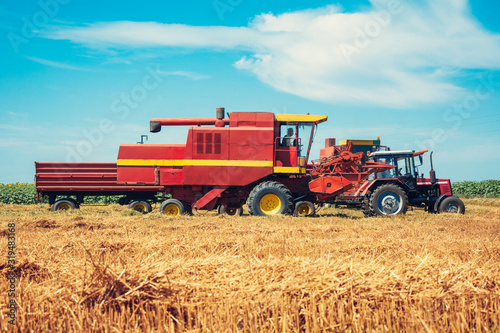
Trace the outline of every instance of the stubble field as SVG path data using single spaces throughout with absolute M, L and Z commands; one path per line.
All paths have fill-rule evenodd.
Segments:
M 418 210 L 408 212 L 405 216 L 364 218 L 360 212 L 343 209 L 322 209 L 315 218 L 276 217 L 272 218 L 219 216 L 211 213 L 169 219 L 156 212 L 141 216 L 120 206 L 84 207 L 79 211 L 52 213 L 43 205 L 0 205 L 0 247 L 3 252 L 0 270 L 3 280 L 7 275 L 8 223 L 16 224 L 16 299 L 18 303 L 15 326 L 10 324 L 6 306 L 9 301 L 7 283 L 0 284 L 0 326 L 3 331 L 150 331 L 281 331 L 432 331 L 500 331 L 500 199 L 467 199 L 465 216 L 452 214 L 434 215 Z

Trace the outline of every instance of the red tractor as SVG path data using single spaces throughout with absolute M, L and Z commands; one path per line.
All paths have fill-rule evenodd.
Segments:
M 430 156 L 431 167 L 430 178 L 425 178 L 423 174 L 419 174 L 418 167 L 423 165 L 423 156 L 428 150 L 416 151 L 409 150 L 391 151 L 386 147 L 381 147 L 379 140 L 355 140 L 345 142 L 338 147 L 347 151 L 364 151 L 368 156 L 368 161 L 375 162 L 392 166 L 390 169 L 371 174 L 366 180 L 359 182 L 356 186 L 344 192 L 335 198 L 335 204 L 361 208 L 366 216 L 404 214 L 409 206 L 422 207 L 427 211 L 433 213 L 441 213 L 445 212 L 465 214 L 465 206 L 460 198 L 453 196 L 450 179 L 436 179 L 435 173 L 432 162 L 432 152 Z
M 78 208 L 86 196 L 109 195 L 122 195 L 121 203 L 146 213 L 152 210 L 151 203 L 160 202 L 160 213 L 173 216 L 197 210 L 214 210 L 232 215 L 242 215 L 242 207 L 246 202 L 250 215 L 294 214 L 304 216 L 315 215 L 315 204 L 333 200 L 347 191 L 354 201 L 359 201 L 361 197 L 355 190 L 367 184 L 366 179 L 372 174 L 391 170 L 395 166 L 366 159 L 365 153 L 339 149 L 332 146 L 328 154 L 322 151 L 321 161 L 315 164 L 308 163 L 313 138 L 317 125 L 327 120 L 327 116 L 309 115 L 284 115 L 262 112 L 233 112 L 226 118 L 224 108 L 217 108 L 216 118 L 170 119 L 150 119 L 150 132 L 160 132 L 163 126 L 189 126 L 186 144 L 121 144 L 116 163 L 36 163 L 36 188 L 41 197 L 47 196 L 53 210 Z M 158 198 L 159 192 L 163 198 Z

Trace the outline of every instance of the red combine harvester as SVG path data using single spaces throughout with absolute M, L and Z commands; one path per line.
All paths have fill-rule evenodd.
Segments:
M 373 182 L 366 179 L 371 176 L 395 169 L 394 165 L 366 159 L 365 152 L 379 150 L 379 143 L 359 152 L 355 152 L 356 145 L 335 146 L 331 138 L 317 163 L 307 164 L 316 126 L 327 120 L 327 116 L 309 115 L 283 115 L 261 112 L 232 112 L 228 118 L 224 117 L 224 108 L 217 108 L 216 118 L 170 119 L 150 119 L 150 132 L 159 132 L 164 126 L 189 126 L 186 144 L 121 144 L 116 163 L 36 163 L 36 186 L 40 197 L 48 196 L 53 211 L 78 208 L 86 196 L 109 195 L 122 195 L 121 204 L 129 204 L 129 208 L 146 212 L 152 211 L 151 203 L 158 202 L 158 193 L 164 194 L 160 207 L 160 213 L 173 216 L 191 212 L 193 208 L 197 210 L 212 210 L 218 208 L 220 214 L 241 215 L 243 205 L 247 203 L 249 214 L 256 215 L 296 214 L 302 216 L 315 215 L 315 204 L 334 201 L 340 194 L 351 205 L 363 204 L 367 194 L 358 190 Z M 384 214 L 388 211 L 375 211 L 376 214 Z M 434 183 L 429 185 L 432 190 L 436 187 Z

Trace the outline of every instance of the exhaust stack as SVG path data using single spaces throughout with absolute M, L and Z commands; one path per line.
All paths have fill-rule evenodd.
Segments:
M 202 126 L 213 125 L 217 127 L 224 127 L 225 125 L 229 125 L 229 118 L 224 118 L 225 108 L 216 108 L 216 118 L 154 118 L 150 120 L 150 132 L 155 133 L 161 131 L 161 127 L 166 126 Z

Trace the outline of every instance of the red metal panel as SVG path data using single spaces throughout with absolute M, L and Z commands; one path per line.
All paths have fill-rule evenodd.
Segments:
M 294 167 L 298 167 L 297 156 L 297 147 L 278 147 L 280 148 L 276 150 L 276 166 Z
M 189 185 L 228 185 L 227 180 L 227 167 L 219 166 L 184 166 L 184 184 Z
M 229 155 L 228 151 L 229 149 L 229 134 L 230 128 L 205 128 L 201 127 L 192 129 L 194 141 L 192 144 L 193 148 L 193 159 L 216 160 L 229 160 Z
M 145 184 L 155 185 L 155 168 L 151 166 L 136 166 L 130 167 L 126 166 L 118 167 L 117 183 L 126 185 L 130 183 L 141 183 Z
M 116 174 L 117 167 L 116 163 L 43 163 L 35 162 L 36 172 L 36 188 L 38 192 L 102 192 L 125 193 L 133 191 L 161 191 L 163 188 L 159 186 L 121 186 L 116 183 Z
M 234 167 L 194 166 L 184 166 L 184 185 L 213 185 L 244 186 L 269 175 L 273 173 L 273 167 L 244 167 L 240 166 Z
M 232 112 L 230 116 L 230 127 L 243 127 L 247 126 L 254 127 L 273 127 L 275 118 L 274 114 L 269 112 Z
M 112 186 L 83 186 L 79 184 L 75 183 L 70 186 L 45 186 L 37 187 L 37 192 L 109 192 L 126 194 L 128 192 L 158 192 L 163 190 L 164 188 L 160 186 L 118 186 L 120 185 Z
M 452 194 L 452 190 L 450 180 L 448 179 L 438 179 L 436 180 L 440 187 L 440 193 L 441 195 L 446 194 Z
M 160 184 L 163 185 L 179 185 L 183 183 L 183 174 L 184 170 L 182 169 L 169 169 L 165 168 L 164 170 L 163 167 L 160 171 Z
M 248 160 L 269 161 L 273 161 L 274 151 L 274 127 L 267 127 L 265 128 L 232 128 L 230 132 L 230 136 L 229 140 L 230 144 L 229 151 L 229 160 Z
M 260 112 L 256 113 L 256 127 L 273 127 L 275 122 L 275 117 L 274 113 L 266 112 Z
M 258 145 L 263 144 L 274 144 L 274 127 L 263 127 L 259 128 L 251 127 L 245 128 L 231 128 L 230 132 L 229 143 L 232 144 L 254 144 Z
M 227 167 L 227 184 L 236 186 L 245 186 L 265 177 L 273 173 L 273 167 Z
M 249 126 L 255 127 L 255 124 L 256 116 L 254 112 L 234 112 L 230 114 L 230 127 L 234 127 Z
M 196 128 L 191 127 L 188 131 L 188 134 L 186 142 L 186 147 L 184 155 L 184 159 L 186 159 L 188 160 L 193 158 L 193 131 Z M 194 151 L 195 153 L 196 151 L 196 150 Z
M 121 144 L 118 155 L 118 159 L 149 159 L 160 160 L 164 159 L 171 160 L 182 160 L 184 156 L 186 145 L 182 144 Z

